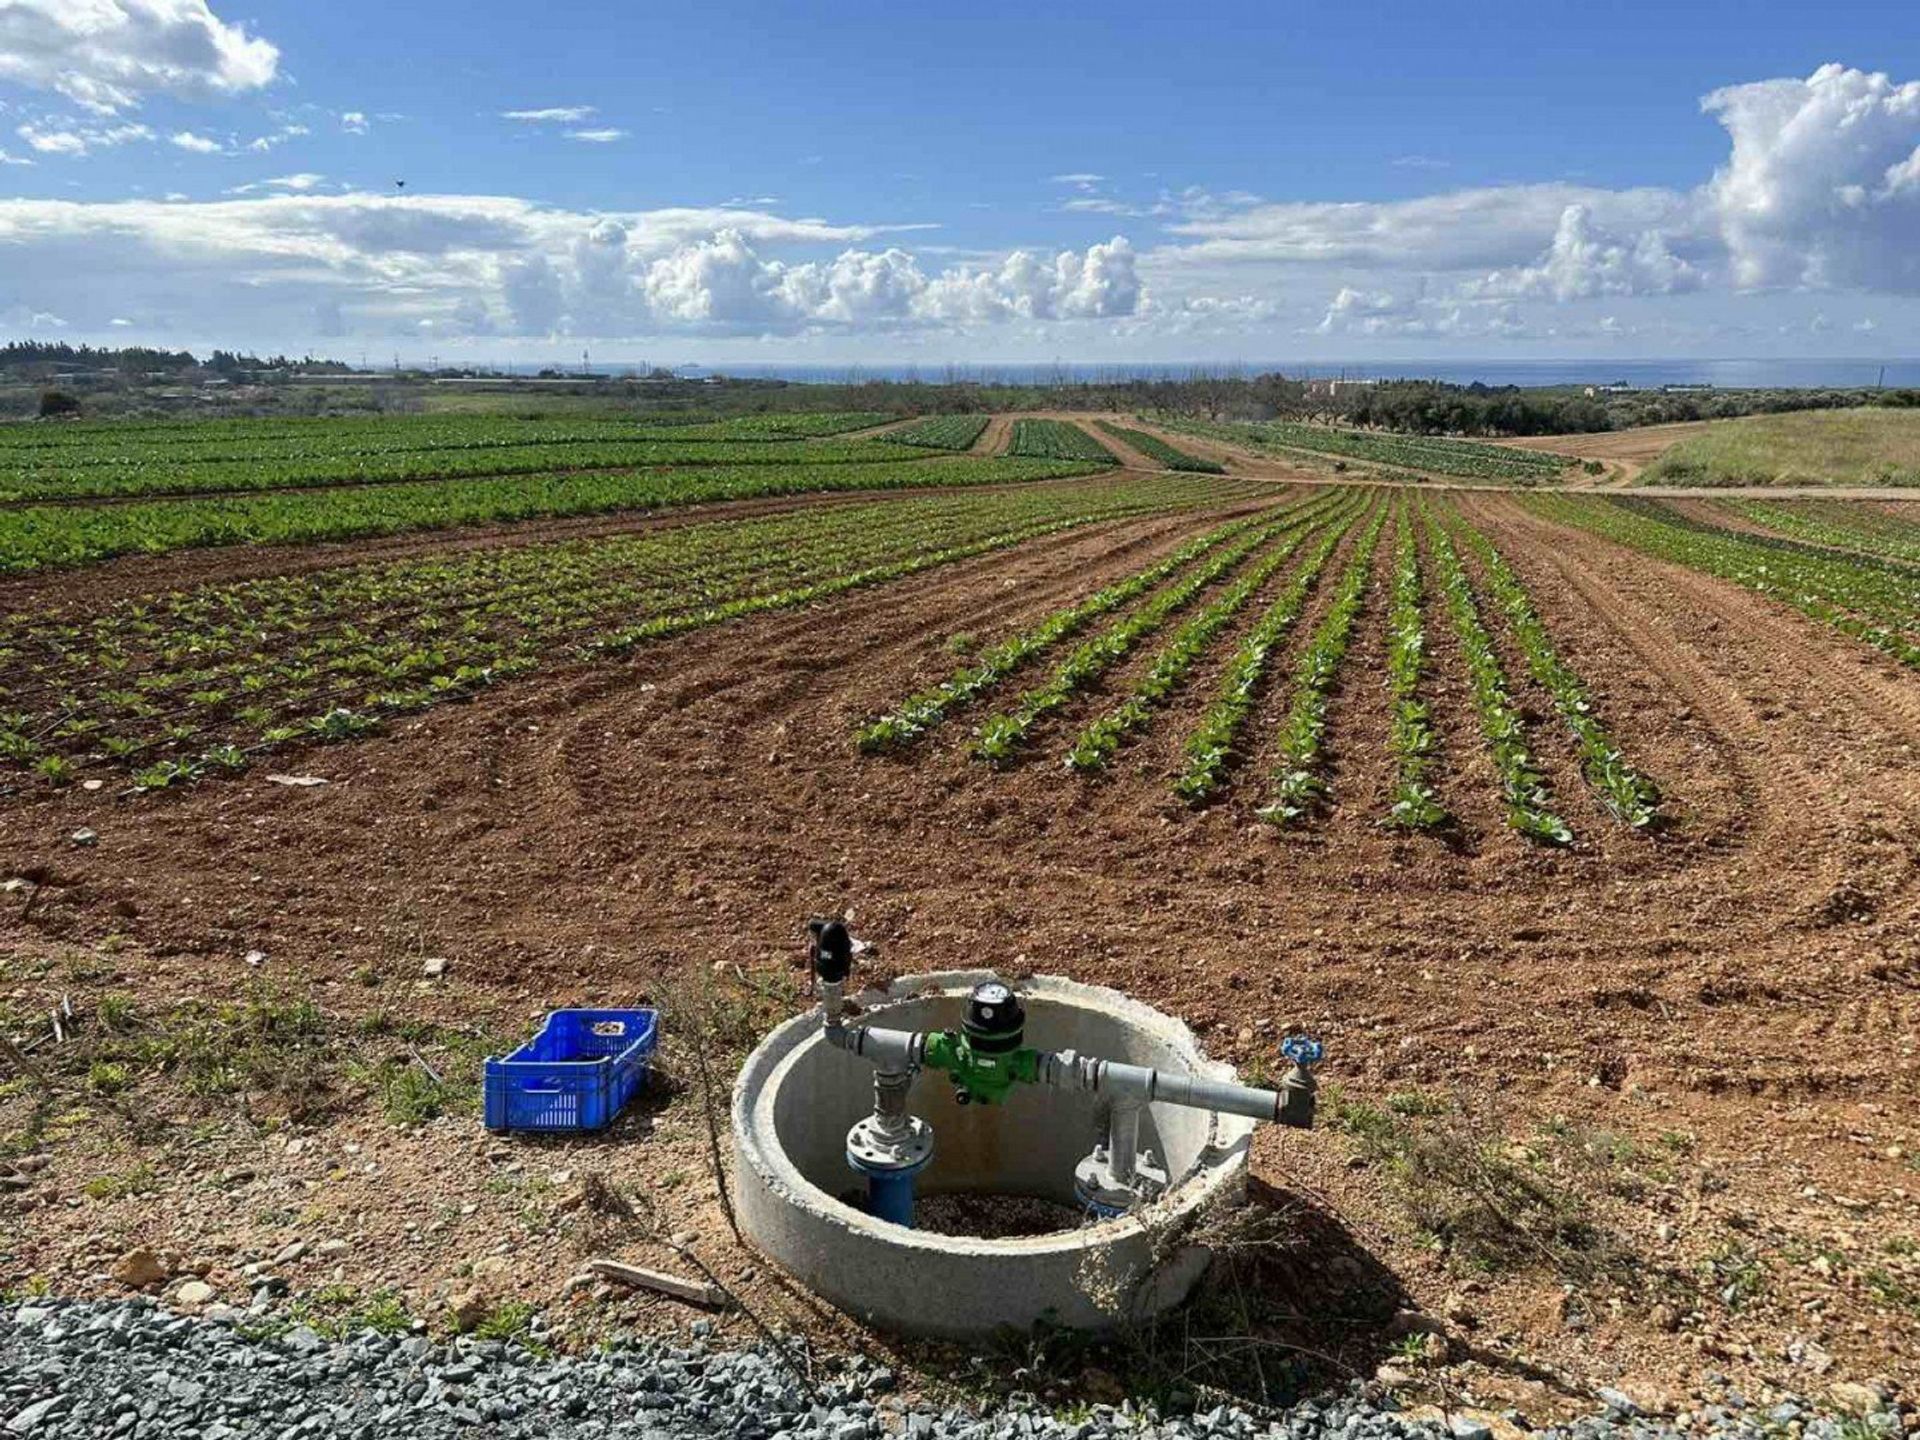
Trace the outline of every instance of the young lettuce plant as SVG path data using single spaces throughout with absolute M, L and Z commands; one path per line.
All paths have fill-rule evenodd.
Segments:
M 1428 831 L 1444 825 L 1450 817 L 1435 795 L 1429 777 L 1435 763 L 1437 740 L 1421 690 L 1426 658 L 1422 578 L 1417 538 L 1407 510 L 1403 508 L 1398 518 L 1394 577 L 1388 636 L 1388 674 L 1391 703 L 1390 747 L 1396 764 L 1392 795 L 1386 823 L 1393 828 Z
M 1233 762 L 1235 740 L 1256 704 L 1272 653 L 1294 627 L 1319 576 L 1332 553 L 1354 523 L 1355 511 L 1349 507 L 1336 517 L 1333 524 L 1301 566 L 1288 588 L 1269 608 L 1236 650 L 1215 698 L 1184 745 L 1185 761 L 1173 785 L 1176 795 L 1192 804 L 1201 804 L 1217 795 Z
M 1512 699 L 1505 672 L 1481 617 L 1470 581 L 1446 530 L 1428 513 L 1424 520 L 1445 600 L 1468 667 L 1470 693 L 1505 798 L 1507 823 L 1522 835 L 1545 844 L 1568 845 L 1574 837 L 1568 824 L 1553 811 L 1545 778 L 1536 767 L 1527 746 L 1526 726 Z
M 1350 644 L 1353 627 L 1363 605 L 1370 576 L 1372 558 L 1388 512 L 1382 507 L 1363 531 L 1336 589 L 1330 606 L 1296 667 L 1293 698 L 1282 728 L 1274 798 L 1257 812 L 1261 819 L 1282 826 L 1302 820 L 1323 804 L 1331 791 L 1326 771 L 1325 742 L 1332 689 Z

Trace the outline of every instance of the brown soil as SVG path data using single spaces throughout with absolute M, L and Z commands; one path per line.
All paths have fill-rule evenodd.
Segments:
M 1546 451 L 1600 461 L 1608 466 L 1608 472 L 1598 483 L 1609 485 L 1631 485 L 1640 473 L 1676 443 L 1702 433 L 1712 422 L 1679 422 L 1610 432 L 1586 432 L 1563 435 L 1517 437 L 1493 442 L 1525 449 Z
M 626 1001 L 711 975 L 778 1010 L 801 1005 L 795 938 L 807 914 L 844 910 L 876 949 L 870 977 L 983 963 L 1120 986 L 1189 1020 L 1226 1059 L 1264 1063 L 1287 1030 L 1310 1029 L 1328 1043 L 1326 1077 L 1351 1098 L 1456 1091 L 1519 1136 L 1557 1120 L 1664 1158 L 1630 1200 L 1592 1197 L 1647 1273 L 1695 1287 L 1691 1300 L 1595 1299 L 1576 1326 L 1557 1276 L 1527 1264 L 1470 1281 L 1473 1344 L 1606 1384 L 1625 1377 L 1685 1386 L 1707 1369 L 1806 1392 L 1827 1382 L 1785 1356 L 1794 1341 L 1835 1356 L 1831 1376 L 1915 1378 L 1908 1304 L 1865 1278 L 1920 1232 L 1920 1056 L 1920 766 L 1920 684 L 1886 658 L 1746 592 L 1555 526 L 1499 495 L 1457 497 L 1515 567 L 1630 759 L 1662 784 L 1674 819 L 1657 837 L 1624 832 L 1586 791 L 1553 711 L 1531 695 L 1536 744 L 1579 842 L 1569 853 L 1531 848 L 1502 825 L 1443 614 L 1432 607 L 1434 717 L 1445 735 L 1441 795 L 1462 821 L 1450 839 L 1403 838 L 1380 829 L 1384 597 L 1368 601 L 1333 711 L 1335 805 L 1296 834 L 1257 823 L 1263 753 L 1286 691 L 1269 685 L 1229 799 L 1192 813 L 1166 789 L 1177 736 L 1212 689 L 1203 672 L 1101 781 L 1064 774 L 1058 748 L 1108 695 L 1059 716 L 1029 764 L 996 773 L 964 752 L 981 705 L 906 759 L 861 758 L 851 728 L 957 664 L 947 642 L 961 631 L 988 642 L 1177 545 L 1207 520 L 1164 517 L 1053 539 L 821 606 L 696 633 L 600 667 L 559 670 L 397 726 L 387 738 L 277 760 L 332 783 L 302 791 L 246 779 L 129 803 L 79 793 L 0 809 L 0 870 L 52 869 L 29 916 L 0 919 L 13 1004 L 43 1010 L 61 994 L 240 995 L 264 976 L 351 1015 L 381 1006 L 517 1031 L 548 1006 Z M 704 1174 L 698 1109 L 676 1098 L 654 1120 L 590 1145 L 487 1141 L 470 1119 L 394 1133 L 372 1118 L 332 1127 L 292 1158 L 274 1136 L 245 1152 L 260 1189 L 244 1215 L 212 1182 L 231 1154 L 191 1155 L 164 1178 L 164 1198 L 30 1209 L 0 1284 L 37 1272 L 85 1289 L 96 1255 L 138 1238 L 196 1253 L 271 1248 L 281 1231 L 335 1228 L 359 1238 L 338 1264 L 348 1281 L 451 1285 L 507 1239 L 524 1195 L 489 1182 L 587 1167 L 644 1190 L 774 1317 L 810 1327 L 838 1324 L 730 1247 Z M 1461 1292 L 1463 1276 L 1408 1227 L 1387 1171 L 1360 1165 L 1345 1134 L 1260 1132 L 1253 1165 L 1261 1181 L 1332 1207 L 1358 1246 L 1431 1309 Z M 544 1301 L 593 1242 L 564 1229 L 554 1243 L 513 1245 L 488 1272 Z M 1754 1253 L 1765 1282 L 1731 1310 L 1702 1277 L 1729 1255 Z M 53 1171 L 70 1196 L 117 1143 L 98 1136 Z M 110 936 L 110 980 L 73 978 L 73 960 Z M 394 956 L 449 955 L 448 978 L 428 986 Z M 1314 623 L 1310 606 L 1271 672 L 1284 677 Z M 667 1302 L 634 1301 L 633 1317 L 668 1324 Z M 432 1215 L 473 1194 L 478 1216 Z M 319 1219 L 257 1222 L 270 1207 Z
M 994 415 L 968 453 L 984 456 L 1002 456 L 1010 446 L 1013 416 L 1008 415 Z

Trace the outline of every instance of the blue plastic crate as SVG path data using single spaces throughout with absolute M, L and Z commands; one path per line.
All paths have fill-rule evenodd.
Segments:
M 494 1131 L 593 1131 L 608 1126 L 647 1079 L 648 1062 L 657 1045 L 658 1017 L 657 1010 L 564 1009 L 550 1012 L 542 1029 L 530 1042 L 503 1058 L 489 1058 L 485 1065 L 485 1126 Z

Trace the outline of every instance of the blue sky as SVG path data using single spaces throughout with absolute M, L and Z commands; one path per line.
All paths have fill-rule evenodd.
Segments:
M 203 0 L 0 0 L 0 333 L 506 361 L 567 355 L 683 361 L 1291 360 L 1703 356 L 1905 356 L 1920 351 L 1920 32 L 1906 3 L 1109 7 L 796 5 L 230 4 Z

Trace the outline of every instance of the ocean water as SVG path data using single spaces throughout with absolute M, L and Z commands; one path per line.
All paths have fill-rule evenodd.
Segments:
M 1527 387 L 1625 383 L 1641 388 L 1700 383 L 1725 388 L 1920 386 L 1920 359 L 1657 359 L 1653 360 L 1565 360 L 1543 361 L 1481 360 L 1340 363 L 1272 361 L 1235 362 L 1230 366 L 1199 364 L 1021 365 L 724 365 L 710 368 L 729 375 L 818 383 L 876 379 L 940 383 L 949 379 L 1006 384 L 1113 382 L 1130 379 L 1185 378 L 1197 372 L 1249 375 L 1275 371 L 1296 378 L 1329 377 L 1438 380 L 1453 383 Z M 707 367 L 687 365 L 679 373 L 691 375 L 707 373 Z

